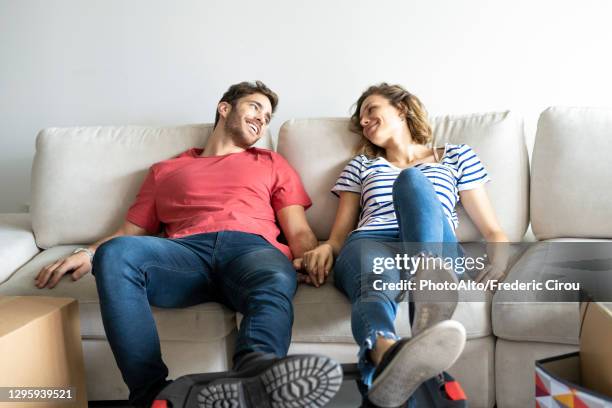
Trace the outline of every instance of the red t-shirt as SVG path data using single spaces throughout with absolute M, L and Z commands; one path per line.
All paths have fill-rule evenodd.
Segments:
M 165 226 L 165 234 L 172 239 L 195 234 L 228 230 L 246 232 L 260 235 L 291 259 L 292 255 L 288 247 L 278 241 L 280 230 L 276 222 L 275 213 L 286 206 L 299 205 L 308 208 L 311 203 L 298 174 L 281 155 L 265 149 L 251 148 L 239 153 L 209 157 L 200 157 L 202 149 L 193 148 L 174 158 L 154 164 L 151 168 L 133 204 L 128 211 L 127 220 L 145 229 L 152 234 L 159 233 L 161 223 Z

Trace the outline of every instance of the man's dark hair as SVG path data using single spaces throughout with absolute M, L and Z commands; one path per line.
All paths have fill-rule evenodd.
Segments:
M 240 98 L 257 93 L 262 94 L 268 98 L 271 104 L 273 114 L 278 103 L 278 95 L 270 89 L 262 82 L 258 80 L 253 83 L 245 81 L 237 84 L 231 85 L 227 91 L 223 95 L 219 102 L 227 102 L 235 109 L 235 104 Z M 216 112 L 214 126 L 216 127 L 220 117 L 218 110 Z

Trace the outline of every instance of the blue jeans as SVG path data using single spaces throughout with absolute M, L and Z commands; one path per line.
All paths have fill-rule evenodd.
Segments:
M 394 258 L 399 251 L 409 251 L 410 256 L 425 252 L 440 256 L 458 256 L 461 251 L 454 232 L 446 218 L 442 206 L 430 181 L 416 168 L 402 170 L 393 185 L 393 201 L 399 229 L 372 231 L 356 231 L 351 234 L 341 250 L 334 267 L 334 283 L 350 300 L 352 307 L 351 323 L 354 339 L 360 347 L 358 364 L 362 375 L 362 392 L 366 391 L 371 384 L 375 368 L 368 356 L 368 352 L 375 347 L 377 336 L 398 340 L 394 324 L 398 306 L 396 300 L 401 291 L 387 290 L 374 290 L 373 284 L 374 280 L 380 280 L 385 283 L 400 282 L 402 274 L 396 269 L 385 270 L 382 274 L 372 274 L 373 258 L 386 257 Z
M 234 357 L 234 365 L 249 352 L 271 353 L 281 357 L 286 355 L 290 342 L 293 319 L 292 300 L 297 288 L 296 272 L 288 258 L 259 235 L 230 231 L 199 234 L 177 239 L 170 239 L 146 236 L 124 236 L 115 238 L 101 245 L 96 252 L 92 272 L 95 276 L 105 332 L 124 380 L 130 391 L 130 403 L 137 404 L 144 402 L 167 381 L 168 370 L 161 357 L 160 342 L 150 305 L 165 308 L 182 308 L 206 302 L 218 302 L 245 315 L 239 331 Z

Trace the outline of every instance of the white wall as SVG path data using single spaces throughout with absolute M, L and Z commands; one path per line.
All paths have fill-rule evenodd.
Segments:
M 609 0 L 549 1 L 435 0 L 431 1 L 279 0 L 240 1 L 80 0 L 0 0 L 0 212 L 23 211 L 29 199 L 29 180 L 36 133 L 40 128 L 56 126 L 138 124 L 150 125 L 177 124 L 212 121 L 217 100 L 230 84 L 246 79 L 261 79 L 280 94 L 281 100 L 272 128 L 275 133 L 284 120 L 294 117 L 345 116 L 364 87 L 382 80 L 401 83 L 423 100 L 432 114 L 512 109 L 525 117 L 529 136 L 533 134 L 538 113 L 549 105 L 612 106 L 612 34 L 610 23 L 612 4 Z

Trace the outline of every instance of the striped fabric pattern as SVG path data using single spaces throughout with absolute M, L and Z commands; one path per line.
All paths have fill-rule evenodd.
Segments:
M 335 195 L 342 191 L 348 191 L 360 194 L 360 202 L 361 210 L 359 223 L 356 230 L 393 230 L 398 228 L 392 197 L 392 185 L 402 169 L 393 166 L 385 159 L 381 157 L 370 159 L 362 154 L 353 158 L 345 167 L 332 190 Z M 445 216 L 454 230 L 458 225 L 458 219 L 455 208 L 459 200 L 459 191 L 473 189 L 491 180 L 482 163 L 472 148 L 465 144 L 445 144 L 445 151 L 439 163 L 422 163 L 415 166 L 431 181 L 444 210 Z

